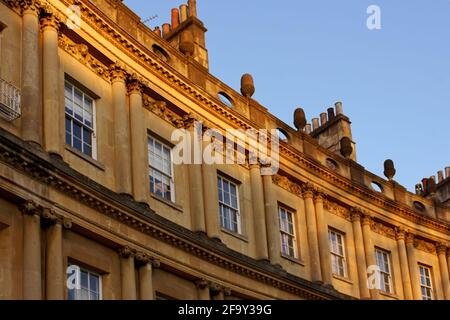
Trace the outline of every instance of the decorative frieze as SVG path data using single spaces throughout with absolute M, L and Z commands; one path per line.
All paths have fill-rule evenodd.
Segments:
M 416 249 L 432 254 L 436 254 L 436 247 L 433 243 L 420 239 L 415 238 L 414 241 L 414 245 Z
M 186 124 L 185 119 L 174 112 L 168 108 L 166 102 L 162 101 L 156 101 L 148 97 L 144 97 L 143 103 L 145 107 L 157 116 L 162 119 L 166 121 L 177 128 L 183 128 Z
M 279 175 L 277 174 L 272 177 L 272 180 L 274 184 L 282 188 L 299 197 L 302 197 L 302 189 L 300 185 L 290 180 L 288 177 Z
M 373 221 L 371 225 L 371 229 L 372 231 L 381 235 L 387 237 L 391 239 L 396 240 L 396 233 L 395 229 L 380 222 L 377 222 Z
M 327 199 L 325 199 L 324 202 L 324 209 L 333 214 L 349 221 L 351 221 L 352 217 L 350 210 L 338 204 Z M 358 212 L 358 218 L 360 218 L 360 214 Z
M 111 80 L 110 79 L 108 70 L 110 69 L 102 63 L 91 55 L 89 53 L 89 49 L 87 45 L 83 44 L 77 44 L 64 35 L 60 35 L 59 40 L 59 47 L 69 54 L 81 63 L 91 69 L 93 72 L 107 81 Z

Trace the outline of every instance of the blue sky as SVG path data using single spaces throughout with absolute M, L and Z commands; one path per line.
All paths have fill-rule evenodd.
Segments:
M 352 120 L 353 138 L 357 144 L 357 161 L 371 172 L 383 176 L 383 161 L 388 158 L 394 159 L 397 171 L 396 180 L 410 190 L 424 177 L 429 177 L 450 164 L 450 0 L 313 0 L 244 0 L 197 0 L 199 17 L 208 29 L 207 38 L 211 73 L 235 89 L 239 91 L 241 74 L 249 72 L 254 76 L 256 88 L 254 98 L 287 123 L 292 124 L 292 113 L 298 105 L 305 109 L 308 119 L 316 117 L 337 101 L 343 101 L 345 114 Z M 159 17 L 147 23 L 151 27 L 170 21 L 170 9 L 181 5 L 183 0 L 124 0 L 126 4 L 144 19 L 155 15 Z M 381 10 L 381 30 L 369 30 L 365 24 L 369 15 L 366 11 L 369 5 L 378 5 Z

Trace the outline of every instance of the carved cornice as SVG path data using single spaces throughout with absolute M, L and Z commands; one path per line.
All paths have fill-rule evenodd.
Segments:
M 87 45 L 83 44 L 77 44 L 65 36 L 60 34 L 59 41 L 59 47 L 83 64 L 93 71 L 93 72 L 107 81 L 110 81 L 108 67 L 95 58 L 89 54 L 89 49 Z

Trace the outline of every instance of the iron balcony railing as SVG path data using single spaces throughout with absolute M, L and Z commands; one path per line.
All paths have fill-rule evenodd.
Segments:
M 21 114 L 21 97 L 20 90 L 10 83 L 0 78 L 0 117 L 8 121 L 12 121 L 18 118 Z

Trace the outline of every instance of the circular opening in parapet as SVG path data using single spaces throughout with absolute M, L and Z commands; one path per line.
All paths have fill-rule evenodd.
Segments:
M 328 158 L 326 160 L 326 166 L 333 171 L 337 171 L 338 170 L 338 166 L 337 162 L 332 159 Z
M 286 142 L 286 144 L 289 140 L 289 136 L 287 132 L 283 129 L 279 128 L 277 128 L 277 135 L 280 141 Z
M 425 205 L 420 202 L 416 201 L 414 201 L 413 204 L 413 208 L 418 211 L 421 212 L 425 212 Z
M 223 92 L 219 92 L 218 95 L 219 98 L 221 102 L 225 104 L 227 106 L 231 108 L 233 107 L 233 103 L 231 98 L 227 94 Z
M 381 193 L 382 191 L 383 193 L 383 188 L 381 184 L 377 182 L 373 181 L 371 184 L 372 189 L 376 191 Z
M 159 46 L 155 44 L 152 47 L 153 53 L 155 53 L 162 61 L 167 62 L 169 61 L 169 56 L 167 52 Z

